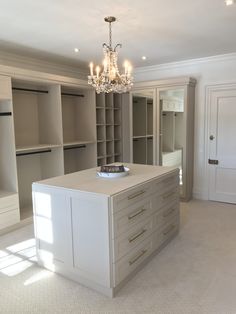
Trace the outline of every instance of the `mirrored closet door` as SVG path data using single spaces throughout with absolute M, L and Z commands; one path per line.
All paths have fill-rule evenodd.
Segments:
M 190 84 L 188 85 L 158 88 L 157 91 L 157 96 L 159 104 L 159 164 L 162 166 L 171 166 L 179 168 L 180 195 L 183 200 L 188 200 L 192 197 L 193 174 L 193 163 L 194 119 L 194 87 Z
M 180 185 L 182 186 L 183 182 L 182 178 L 183 166 L 183 160 L 184 134 L 185 130 L 184 121 L 184 91 L 183 87 L 178 89 L 169 89 L 160 91 L 160 130 L 159 153 L 159 157 L 160 165 L 165 166 L 175 166 L 179 168 L 179 173 Z

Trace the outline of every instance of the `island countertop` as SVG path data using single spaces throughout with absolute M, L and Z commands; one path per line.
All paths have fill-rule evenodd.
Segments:
M 33 185 L 42 185 L 50 187 L 89 192 L 93 193 L 104 194 L 110 196 L 121 192 L 134 186 L 142 183 L 151 180 L 156 177 L 160 177 L 160 178 L 164 175 L 178 171 L 178 168 L 173 167 L 169 167 L 146 165 L 135 164 L 129 163 L 124 163 L 124 165 L 130 169 L 128 176 L 117 178 L 102 178 L 97 176 L 97 171 L 99 171 L 99 167 L 97 167 L 77 172 L 65 175 L 44 180 L 33 183 Z M 115 163 L 120 165 L 122 163 Z

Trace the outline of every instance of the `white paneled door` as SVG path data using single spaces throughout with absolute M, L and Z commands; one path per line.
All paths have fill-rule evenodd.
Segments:
M 212 200 L 232 203 L 236 203 L 236 87 L 231 86 L 227 88 L 221 88 L 210 91 L 209 106 L 210 104 L 209 121 L 209 131 L 208 135 L 209 147 L 209 157 L 208 161 L 209 175 L 209 199 Z

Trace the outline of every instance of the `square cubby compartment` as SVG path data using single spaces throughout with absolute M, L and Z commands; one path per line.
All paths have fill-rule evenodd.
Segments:
M 115 140 L 114 145 L 114 152 L 117 156 L 118 153 L 120 155 L 122 152 L 122 148 L 121 141 L 119 140 Z
M 120 139 L 121 139 L 121 126 L 114 126 L 114 138 L 115 140 Z
M 106 140 L 113 140 L 114 136 L 114 133 L 113 126 L 106 126 Z
M 100 157 L 105 156 L 106 154 L 106 142 L 98 142 L 97 145 L 97 156 Z
M 103 108 L 97 108 L 96 111 L 96 120 L 98 125 L 101 124 L 105 124 L 106 121 L 105 116 L 105 109 Z
M 120 125 L 121 123 L 121 110 L 114 110 L 114 124 L 116 125 Z
M 114 153 L 114 142 L 112 141 L 107 141 L 106 144 L 106 155 L 109 156 L 113 155 Z
M 122 96 L 123 95 L 114 93 L 113 98 L 114 104 L 114 108 L 119 108 L 120 110 L 121 106 Z
M 102 141 L 106 139 L 106 130 L 105 126 L 97 126 L 97 141 Z
M 96 94 L 96 106 L 99 107 L 105 107 L 105 94 L 103 93 L 99 93 L 101 94 Z
M 113 108 L 113 94 L 111 93 L 109 93 L 105 95 L 105 105 L 106 107 L 110 107 Z
M 106 113 L 106 124 L 109 125 L 113 125 L 114 123 L 113 110 L 109 108 L 107 108 Z
M 106 163 L 106 158 L 104 157 L 102 158 L 98 158 L 97 161 L 97 165 L 100 166 L 107 164 Z
M 109 164 L 113 163 L 114 161 L 114 156 L 109 156 L 111 157 L 107 157 L 106 163 Z

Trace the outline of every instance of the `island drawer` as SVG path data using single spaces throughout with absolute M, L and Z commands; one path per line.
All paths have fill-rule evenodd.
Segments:
M 112 237 L 114 238 L 127 231 L 135 225 L 146 220 L 146 218 L 152 214 L 152 201 L 150 198 L 146 198 L 126 208 L 121 210 L 114 214 L 113 219 L 112 228 L 113 226 Z
M 175 187 L 179 185 L 179 179 L 177 175 L 176 176 L 176 172 L 175 174 L 170 175 L 165 178 L 164 177 L 161 181 L 160 179 L 154 181 L 153 184 L 153 192 L 156 193 L 163 192 L 170 189 Z
M 179 215 L 179 204 L 177 200 L 161 208 L 161 210 L 157 212 L 154 216 L 154 223 L 153 227 L 156 229 L 159 229 L 167 223 L 174 217 L 177 215 Z
M 113 196 L 112 198 L 113 208 L 113 212 L 116 212 L 133 204 L 142 200 L 148 196 L 152 193 L 152 184 L 150 183 L 144 183 L 146 184 L 136 186 L 135 188 L 130 189 L 126 191 Z
M 118 260 L 123 256 L 125 255 L 140 243 L 146 238 L 153 232 L 153 218 L 152 216 L 147 219 L 147 220 L 142 222 L 142 223 L 137 224 L 130 229 L 128 231 L 117 238 L 113 240 L 113 261 L 117 261 Z
M 177 202 L 179 199 L 179 190 L 175 187 L 177 186 L 170 186 L 170 187 L 166 189 L 163 191 L 159 191 L 154 194 L 153 195 L 153 201 L 152 199 L 153 205 L 153 211 L 157 211 L 164 207 L 165 206 L 175 201 Z
M 116 286 L 141 264 L 152 252 L 153 250 L 153 239 L 151 235 L 128 254 L 125 256 L 119 261 L 113 265 L 114 267 L 114 285 Z

